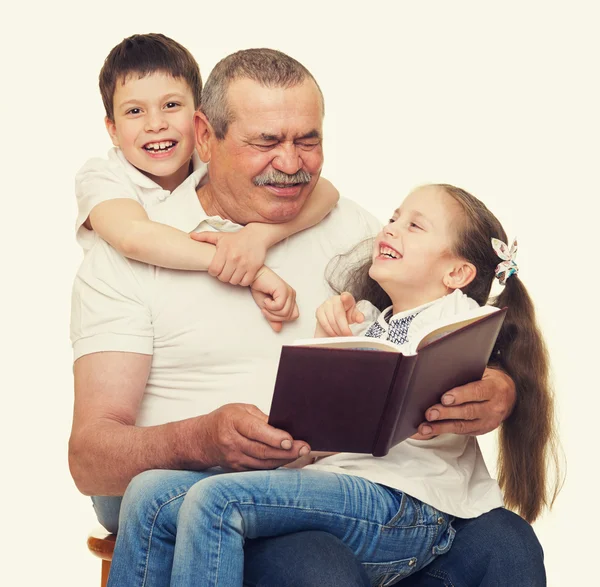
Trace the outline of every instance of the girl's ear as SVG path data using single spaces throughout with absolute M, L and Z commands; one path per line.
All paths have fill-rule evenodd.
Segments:
M 444 277 L 443 282 L 446 287 L 450 289 L 460 289 L 465 287 L 472 282 L 476 275 L 476 267 L 471 263 L 461 260 L 454 265 Z
M 210 144 L 215 135 L 212 127 L 205 115 L 201 111 L 196 111 L 194 115 L 196 149 L 201 159 L 205 163 L 210 163 L 211 148 Z
M 108 132 L 112 142 L 115 147 L 120 147 L 117 135 L 115 122 L 111 120 L 107 117 L 105 117 L 105 126 Z

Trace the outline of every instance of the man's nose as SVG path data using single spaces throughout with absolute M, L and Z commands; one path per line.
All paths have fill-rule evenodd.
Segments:
M 151 132 L 158 132 L 167 128 L 168 124 L 165 117 L 163 112 L 160 110 L 158 111 L 153 111 L 149 112 L 146 118 L 145 130 Z
M 280 145 L 277 152 L 276 156 L 273 160 L 272 165 L 277 170 L 290 175 L 294 174 L 300 170 L 303 166 L 303 162 L 297 151 L 296 147 L 293 145 Z

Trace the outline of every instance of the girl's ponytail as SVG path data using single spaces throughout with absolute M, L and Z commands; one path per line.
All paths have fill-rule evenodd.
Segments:
M 491 361 L 510 375 L 516 385 L 517 397 L 513 411 L 499 429 L 498 481 L 503 491 L 506 505 L 530 522 L 537 518 L 545 506 L 550 507 L 559 491 L 557 479 L 551 490 L 547 490 L 548 480 L 547 461 L 552 458 L 557 471 L 556 442 L 554 423 L 553 395 L 549 383 L 549 374 L 547 350 L 536 322 L 534 306 L 527 291 L 517 274 L 508 278 L 502 292 L 494 300 L 494 306 L 508 308 L 504 323 L 498 338 Z
M 535 319 L 533 303 L 517 274 L 512 274 L 511 263 L 504 263 L 506 255 L 499 257 L 492 243 L 492 239 L 500 239 L 508 250 L 506 234 L 500 223 L 481 201 L 462 189 L 442 183 L 440 187 L 462 207 L 463 217 L 454 245 L 454 253 L 476 266 L 476 276 L 462 291 L 482 305 L 487 303 L 499 263 L 504 273 L 501 277 L 506 280 L 503 291 L 493 302 L 496 306 L 509 308 L 489 364 L 502 369 L 513 379 L 516 389 L 516 402 L 511 414 L 499 428 L 498 483 L 504 494 L 506 505 L 531 523 L 539 516 L 545 506 L 551 507 L 558 492 L 558 475 L 549 484 L 547 464 L 552 463 L 558 473 L 558 465 L 554 424 L 553 394 L 549 382 L 549 369 L 547 351 Z

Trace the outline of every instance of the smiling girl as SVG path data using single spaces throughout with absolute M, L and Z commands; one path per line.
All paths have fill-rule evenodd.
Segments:
M 447 185 L 427 185 L 410 193 L 377 237 L 368 259 L 354 268 L 343 265 L 341 293 L 327 300 L 317 311 L 317 336 L 342 336 L 352 334 L 351 326 L 372 337 L 385 338 L 401 346 L 418 336 L 420 330 L 435 321 L 458 314 L 465 315 L 487 302 L 495 277 L 505 287 L 494 303 L 509 308 L 490 362 L 508 373 L 516 383 L 518 402 L 500 432 L 499 482 L 489 475 L 475 436 L 443 434 L 429 440 L 409 439 L 392 448 L 385 457 L 346 453 L 302 459 L 297 468 L 229 473 L 219 470 L 178 472 L 178 481 L 185 490 L 172 488 L 173 496 L 184 496 L 178 514 L 172 573 L 155 584 L 185 587 L 192 585 L 242 587 L 245 540 L 311 530 L 327 531 L 345 542 L 362 564 L 372 585 L 391 585 L 422 568 L 452 547 L 456 525 L 506 504 L 531 522 L 553 501 L 558 489 L 546 481 L 546 462 L 554 454 L 553 405 L 548 380 L 548 366 L 545 347 L 534 317 L 533 305 L 517 274 L 516 242 L 509 248 L 504 230 L 492 213 L 478 200 L 460 188 Z M 154 495 L 148 495 L 139 510 L 141 523 L 156 524 L 156 554 L 171 550 L 173 530 L 159 525 L 157 514 L 148 520 L 146 510 L 156 512 Z M 142 534 L 133 527 L 127 538 L 134 541 Z M 120 560 L 123 569 L 133 568 L 133 561 Z M 169 485 L 173 487 L 172 473 L 163 472 Z M 128 552 L 142 551 L 137 545 Z

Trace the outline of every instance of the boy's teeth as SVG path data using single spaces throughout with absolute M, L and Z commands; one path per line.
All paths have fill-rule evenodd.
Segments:
M 172 147 L 175 143 L 172 141 L 160 141 L 162 142 L 150 143 L 145 146 L 146 151 L 147 150 L 164 150 Z

